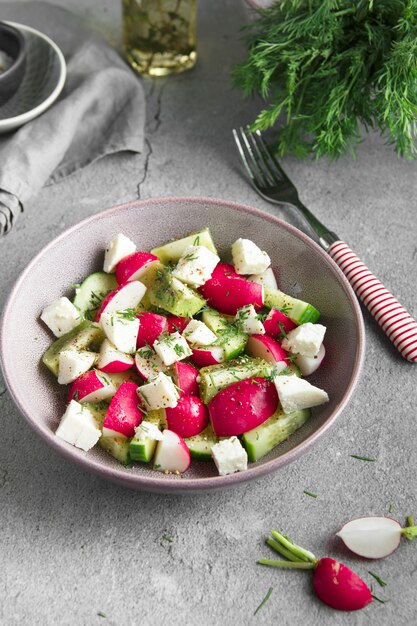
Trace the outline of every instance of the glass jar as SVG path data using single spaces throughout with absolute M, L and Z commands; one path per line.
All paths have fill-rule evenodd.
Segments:
M 123 15 L 124 47 L 127 60 L 137 73 L 153 76 L 162 76 L 183 71 L 193 67 L 196 61 L 196 0 L 122 0 L 123 8 Z

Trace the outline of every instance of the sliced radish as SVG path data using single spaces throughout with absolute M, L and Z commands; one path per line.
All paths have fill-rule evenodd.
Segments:
M 178 360 L 172 367 L 172 373 L 174 381 L 179 390 L 180 395 L 184 395 L 199 396 L 199 386 L 197 380 L 200 372 L 190 364 Z
M 256 377 L 236 382 L 222 390 L 209 402 L 208 408 L 213 429 L 217 436 L 224 436 L 228 437 L 241 434 L 257 427 L 269 418 L 276 410 L 278 406 L 278 396 L 273 382 L 260 377 Z
M 328 605 L 338 610 L 346 611 L 350 611 L 362 609 L 373 600 L 370 590 L 366 584 L 357 574 L 341 563 L 330 558 L 324 558 L 318 561 L 313 573 L 313 588 L 318 598 Z
M 325 356 L 325 349 L 324 344 L 322 344 L 316 357 L 309 357 L 298 354 L 295 359 L 295 363 L 299 368 L 303 376 L 308 376 L 315 372 L 319 368 L 322 363 Z
M 112 399 L 108 408 L 103 424 L 103 436 L 114 436 L 115 431 L 118 436 L 133 437 L 135 433 L 135 429 L 141 422 L 143 418 L 143 413 L 138 407 L 137 385 L 131 382 L 124 382 L 119 388 Z
M 101 344 L 99 356 L 97 363 L 97 368 L 103 372 L 114 373 L 124 371 L 130 369 L 134 364 L 134 358 L 130 355 L 122 352 L 113 346 L 113 345 L 107 338 Z
M 288 332 L 293 329 L 297 326 L 292 320 L 279 310 L 275 309 L 271 309 L 268 315 L 264 321 L 264 327 L 267 335 L 274 338 L 278 336 Z
M 184 330 L 189 322 L 191 318 L 174 316 L 175 315 L 167 315 L 168 332 L 170 333 L 179 332 L 181 335 Z
M 146 287 L 138 281 L 132 281 L 124 284 L 109 293 L 104 299 L 96 315 L 95 321 L 98 322 L 103 312 L 110 313 L 122 311 L 136 308 L 144 295 L 146 291 Z
M 129 281 L 138 280 L 142 277 L 153 263 L 159 263 L 158 257 L 148 252 L 137 251 L 123 259 L 117 264 L 115 275 L 117 282 L 121 285 Z
M 244 279 L 235 272 L 233 266 L 226 264 L 218 264 L 214 270 L 212 276 L 199 290 L 210 306 L 219 311 L 226 314 L 235 315 L 238 309 L 248 304 L 252 304 L 256 307 L 262 307 L 264 302 L 264 289 L 262 285 Z
M 272 364 L 280 364 L 284 369 L 290 362 L 287 360 L 288 354 L 276 340 L 266 335 L 251 335 L 248 340 L 246 350 L 247 354 L 251 356 L 260 358 Z
M 167 329 L 167 320 L 164 316 L 149 312 L 142 312 L 137 315 L 140 322 L 137 338 L 137 348 L 143 347 L 146 345 L 152 346 L 154 342 L 159 336 L 162 333 Z
M 188 468 L 191 461 L 190 453 L 186 444 L 180 436 L 168 429 L 163 430 L 163 439 L 158 442 L 154 458 L 154 469 L 160 471 L 175 472 L 184 473 Z
M 337 534 L 351 551 L 363 557 L 376 559 L 385 557 L 392 553 L 398 546 L 400 542 L 402 534 L 402 527 L 397 521 L 390 518 L 374 516 L 355 519 L 345 524 Z
M 266 287 L 274 289 L 278 289 L 277 282 L 272 268 L 267 268 L 265 271 L 259 274 L 254 274 L 250 275 L 247 279 L 251 282 L 256 282 Z
M 224 349 L 219 346 L 212 346 L 204 348 L 193 348 L 192 358 L 194 362 L 197 366 L 202 367 L 213 365 L 221 363 L 225 361 L 225 356 Z
M 166 368 L 159 356 L 150 348 L 145 347 L 138 350 L 135 356 L 135 366 L 140 376 L 146 381 L 156 377 L 160 373 L 166 371 Z
M 116 389 L 112 382 L 106 375 L 95 370 L 91 370 L 79 377 L 72 385 L 69 392 L 67 401 L 69 402 L 73 399 L 78 401 L 96 403 L 110 399 L 116 393 Z
M 195 396 L 181 396 L 175 408 L 166 408 L 165 411 L 168 427 L 171 430 L 184 438 L 195 436 L 202 432 L 208 424 L 209 418 L 207 408 L 199 398 Z

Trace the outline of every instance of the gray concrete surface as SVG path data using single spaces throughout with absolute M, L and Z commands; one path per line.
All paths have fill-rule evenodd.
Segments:
M 407 514 L 417 514 L 416 482 L 417 472 L 416 434 L 417 368 L 403 361 L 366 313 L 367 349 L 365 367 L 355 395 L 331 431 L 304 457 L 274 474 L 236 490 L 189 497 L 175 497 L 137 493 L 106 483 L 61 459 L 27 427 L 0 380 L 1 435 L 0 440 L 0 623 L 5 626 L 182 624 L 191 625 L 293 624 L 410 626 L 417 623 L 417 545 L 404 542 L 396 553 L 381 561 L 369 562 L 354 558 L 328 539 L 345 521 L 356 516 L 391 513 L 402 522 Z M 199 2 L 198 64 L 194 71 L 166 79 L 144 81 L 148 103 L 147 151 L 141 156 L 119 155 L 102 161 L 56 185 L 47 187 L 33 200 L 11 234 L 0 242 L 1 274 L 0 307 L 24 266 L 47 242 L 68 227 L 91 214 L 120 202 L 162 195 L 197 195 L 240 201 L 268 211 L 274 210 L 244 182 L 230 134 L 231 127 L 251 121 L 258 107 L 230 88 L 230 69 L 244 54 L 238 30 L 248 16 L 242 1 Z M 303 200 L 347 241 L 416 317 L 417 313 L 416 274 L 417 266 L 416 163 L 401 161 L 377 134 L 371 134 L 359 149 L 357 160 L 301 162 L 286 158 L 285 166 L 302 191 Z M 351 614 L 338 613 L 319 603 L 310 591 L 309 574 L 273 570 L 256 566 L 256 559 L 269 553 L 263 542 L 271 528 L 281 529 L 317 554 L 338 557 L 358 572 L 387 603 L 374 602 L 366 610 Z M 54 1 L 70 7 L 117 45 L 121 10 L 116 0 Z M 289 210 L 277 208 L 278 215 L 305 230 L 303 223 Z M 273 590 L 269 601 L 255 617 L 253 613 L 271 586 Z M 367 571 L 376 571 L 388 584 L 381 590 Z M 354 460 L 351 453 L 376 457 L 375 464 Z M 302 493 L 306 488 L 319 495 L 315 500 Z

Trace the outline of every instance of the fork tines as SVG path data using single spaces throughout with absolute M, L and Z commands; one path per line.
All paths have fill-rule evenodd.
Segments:
M 252 133 L 247 126 L 246 130 L 241 127 L 237 130 L 233 128 L 233 135 L 242 161 L 252 183 L 257 187 L 263 188 L 278 185 L 288 178 L 279 164 L 270 152 L 259 130 Z

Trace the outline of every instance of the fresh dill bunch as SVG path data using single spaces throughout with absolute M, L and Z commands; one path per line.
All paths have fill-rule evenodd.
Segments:
M 279 156 L 291 154 L 301 158 L 309 155 L 337 157 L 350 153 L 354 157 L 355 148 L 368 128 L 378 128 L 399 155 L 414 159 L 416 152 L 417 74 L 417 0 L 283 0 L 257 12 L 257 18 L 246 27 L 248 51 L 247 59 L 235 67 L 233 74 L 234 84 L 243 90 L 245 95 L 259 93 L 267 103 L 252 125 L 252 130 L 275 129 L 274 148 Z

